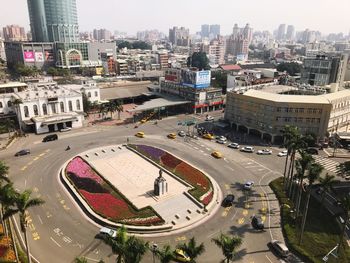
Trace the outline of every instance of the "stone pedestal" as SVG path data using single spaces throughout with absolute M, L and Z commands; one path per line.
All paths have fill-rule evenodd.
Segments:
M 168 185 L 166 179 L 162 177 L 162 170 L 160 170 L 159 173 L 159 177 L 156 178 L 154 184 L 154 195 L 158 196 L 162 196 L 166 194 L 167 194 L 168 190 Z

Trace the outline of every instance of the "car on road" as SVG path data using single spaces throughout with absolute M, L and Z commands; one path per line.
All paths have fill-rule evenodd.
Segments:
M 254 215 L 252 218 L 251 225 L 252 225 L 254 229 L 263 230 L 264 228 L 264 224 L 262 218 L 259 216 Z
M 174 252 L 174 257 L 176 261 L 181 262 L 191 262 L 191 258 L 188 256 L 186 252 L 181 249 L 176 249 Z
M 213 121 L 214 119 L 215 118 L 209 115 L 207 115 L 205 119 L 205 121 Z
M 241 152 L 253 153 L 254 151 L 254 147 L 250 146 L 246 146 L 240 149 Z
M 139 138 L 144 138 L 145 137 L 145 133 L 143 132 L 138 132 L 134 135 Z
M 310 147 L 306 149 L 305 152 L 312 155 L 318 155 L 318 149 L 316 148 Z
M 51 134 L 46 136 L 45 136 L 42 141 L 42 142 L 46 142 L 53 141 L 58 139 L 58 135 L 56 134 Z
M 289 253 L 289 251 L 286 245 L 283 243 L 277 240 L 272 240 L 270 243 L 270 245 L 275 252 L 281 257 L 284 258 L 288 257 Z
M 239 149 L 239 144 L 237 143 L 231 143 L 227 145 L 227 147 L 235 149 Z
M 214 151 L 214 153 L 213 151 L 211 155 L 216 158 L 219 159 L 223 157 L 222 153 L 218 151 Z
M 349 179 L 350 181 L 350 175 L 346 176 L 343 178 L 348 181 Z
M 288 155 L 288 150 L 284 150 L 280 152 L 276 155 L 279 157 L 283 157 Z
M 272 151 L 268 149 L 264 149 L 262 150 L 258 150 L 257 154 L 260 155 L 271 155 L 272 153 Z
M 227 207 L 232 206 L 234 201 L 235 197 L 233 194 L 229 194 L 223 199 L 222 204 L 223 207 Z
M 186 132 L 181 130 L 181 131 L 178 132 L 178 134 L 181 138 L 182 137 L 186 136 Z
M 65 127 L 65 128 L 60 129 L 60 132 L 67 132 L 71 130 L 73 128 L 69 127 Z
M 222 137 L 218 138 L 217 137 L 216 142 L 220 144 L 224 144 L 227 143 L 227 139 L 225 137 L 221 138 Z
M 145 118 L 140 121 L 142 124 L 143 124 L 147 122 L 147 119 Z
M 171 133 L 166 136 L 170 139 L 175 139 L 176 137 L 176 133 Z
M 109 236 L 113 238 L 115 238 L 117 235 L 117 231 L 106 227 L 102 227 L 100 230 L 99 235 L 99 237 L 104 238 L 102 237 Z
M 30 150 L 28 149 L 25 149 L 21 150 L 16 153 L 15 154 L 16 157 L 21 156 L 27 155 L 30 154 Z
M 254 184 L 254 182 L 252 181 L 248 181 L 243 185 L 243 189 L 246 190 L 251 190 Z
M 215 138 L 214 137 L 212 134 L 208 133 L 206 134 L 204 134 L 203 137 L 205 139 L 211 140 Z

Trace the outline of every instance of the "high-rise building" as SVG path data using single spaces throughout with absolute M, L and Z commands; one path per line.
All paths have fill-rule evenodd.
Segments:
M 237 24 L 235 24 L 233 28 L 232 35 L 227 39 L 226 44 L 226 55 L 231 55 L 235 56 L 239 60 L 244 60 L 248 59 L 249 46 L 252 40 L 253 30 L 248 24 L 243 28 L 239 28 Z
M 111 32 L 106 29 L 94 29 L 93 32 L 93 38 L 98 41 L 106 40 L 110 40 L 111 38 Z
M 3 34 L 5 41 L 9 42 L 14 41 L 26 41 L 27 39 L 26 34 L 24 28 L 17 25 L 9 25 L 3 28 Z
M 173 29 L 169 29 L 169 40 L 173 45 L 178 46 L 189 46 L 190 44 L 190 40 L 189 29 L 187 29 L 183 27 L 177 28 L 179 27 L 173 27 Z
M 201 37 L 204 38 L 209 38 L 210 26 L 207 24 L 205 24 L 201 26 Z
M 214 25 L 210 25 L 209 37 L 212 39 L 213 38 L 215 38 L 220 35 L 220 25 L 216 24 Z
M 33 41 L 38 42 L 66 42 L 70 43 L 79 41 L 79 34 L 77 13 L 76 0 L 62 0 L 58 1 L 54 0 L 27 0 L 30 20 L 30 23 Z
M 277 34 L 276 39 L 279 40 L 283 40 L 285 39 L 286 29 L 286 25 L 284 24 L 280 24 L 278 30 L 277 29 Z
M 294 40 L 295 34 L 295 29 L 293 25 L 288 25 L 286 35 L 286 40 L 290 40 L 288 41 Z

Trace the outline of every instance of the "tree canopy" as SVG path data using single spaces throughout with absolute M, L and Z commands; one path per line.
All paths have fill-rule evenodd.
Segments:
M 187 58 L 187 66 L 190 67 L 195 67 L 199 69 L 200 70 L 209 70 L 210 68 L 209 64 L 209 60 L 206 53 L 204 52 L 194 52 L 192 56 Z
M 125 48 L 125 47 L 129 49 L 135 49 L 148 50 L 152 48 L 151 45 L 146 42 L 142 41 L 137 41 L 130 43 L 132 42 L 127 41 L 123 41 L 119 43 L 118 46 L 119 49 Z
M 295 62 L 290 62 L 292 63 L 281 63 L 277 66 L 277 70 L 281 72 L 282 72 L 286 71 L 289 75 L 294 76 L 298 73 L 300 73 L 302 68 L 303 67 L 299 64 Z

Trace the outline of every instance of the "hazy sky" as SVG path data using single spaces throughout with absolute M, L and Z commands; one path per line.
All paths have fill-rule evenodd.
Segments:
M 350 0 L 175 0 L 171 1 L 166 0 L 77 0 L 80 31 L 89 30 L 96 28 L 106 28 L 110 30 L 125 31 L 134 35 L 138 30 L 153 29 L 158 29 L 163 32 L 167 33 L 169 28 L 175 25 L 189 27 L 192 34 L 200 30 L 200 24 L 220 24 L 222 33 L 230 34 L 234 23 L 238 23 L 240 27 L 248 23 L 256 30 L 266 29 L 271 31 L 277 28 L 280 23 L 293 24 L 297 30 L 305 29 L 318 30 L 323 33 L 338 32 L 348 33 L 350 29 Z M 26 0 L 0 0 L 0 27 L 9 24 L 19 24 L 29 30 L 29 22 Z

